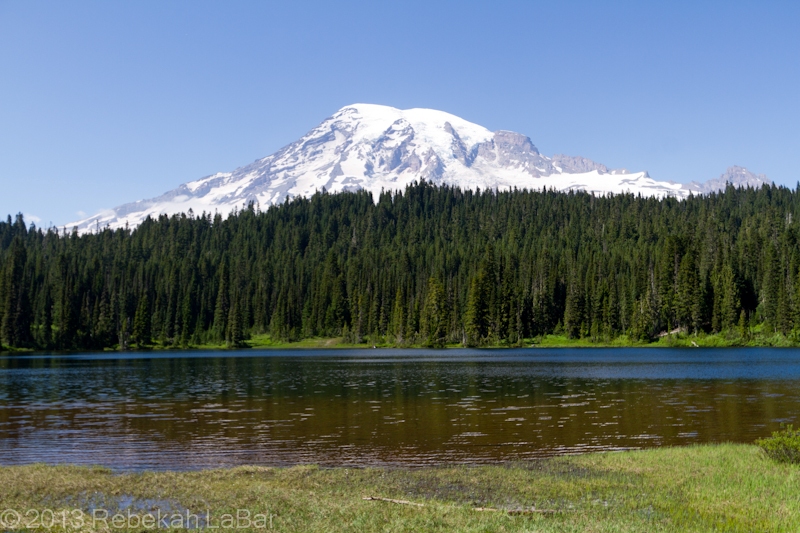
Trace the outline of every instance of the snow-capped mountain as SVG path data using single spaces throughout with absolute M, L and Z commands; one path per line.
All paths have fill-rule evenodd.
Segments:
M 723 191 L 729 183 L 735 187 L 745 187 L 758 188 L 765 184 L 770 185 L 772 182 L 763 174 L 755 174 L 745 168 L 738 166 L 731 166 L 718 178 L 709 180 L 703 183 L 693 182 L 685 187 L 694 192 L 702 194 L 708 194 L 714 192 Z
M 679 197 L 716 190 L 719 180 L 735 181 L 735 185 L 758 184 L 768 181 L 765 176 L 756 176 L 739 167 L 733 167 L 719 179 L 702 184 L 685 185 L 652 179 L 646 172 L 631 173 L 624 169 L 610 170 L 603 165 L 584 158 L 559 155 L 548 157 L 541 154 L 527 136 L 508 131 L 494 132 L 445 112 L 427 109 L 402 110 L 382 105 L 356 104 L 341 109 L 297 141 L 264 158 L 230 172 L 221 172 L 183 185 L 158 197 L 127 204 L 68 225 L 83 232 L 108 226 L 112 228 L 138 225 L 148 216 L 186 212 L 227 214 L 252 202 L 263 208 L 297 196 L 309 196 L 323 189 L 332 192 L 365 189 L 376 195 L 382 190 L 402 190 L 414 181 L 424 180 L 475 189 L 532 189 L 583 190 L 598 194 L 628 192 L 656 197 L 672 196 Z

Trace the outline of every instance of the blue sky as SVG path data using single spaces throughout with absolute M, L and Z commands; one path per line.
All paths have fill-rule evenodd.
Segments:
M 62 224 L 125 202 L 156 196 L 184 182 L 247 164 L 293 141 L 344 105 L 357 102 L 441 109 L 495 130 L 504 129 L 526 133 L 544 154 L 564 153 L 592 158 L 609 166 L 648 171 L 654 178 L 685 182 L 713 178 L 735 163 L 793 188 L 800 178 L 800 2 L 457 2 L 435 1 L 306 2 L 190 2 L 148 1 L 52 2 L 0 0 L 0 214 L 27 213 L 41 225 Z

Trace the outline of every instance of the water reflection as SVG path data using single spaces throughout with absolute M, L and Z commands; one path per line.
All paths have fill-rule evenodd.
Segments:
M 158 468 L 181 469 L 256 463 L 278 465 L 312 462 L 327 465 L 477 463 L 524 459 L 556 454 L 718 441 L 752 441 L 785 423 L 797 421 L 800 410 L 800 358 L 796 350 L 760 349 L 724 350 L 632 350 L 582 349 L 578 350 L 448 351 L 302 351 L 112 354 L 0 358 L 0 464 L 14 464 L 38 461 L 102 464 L 125 469 Z

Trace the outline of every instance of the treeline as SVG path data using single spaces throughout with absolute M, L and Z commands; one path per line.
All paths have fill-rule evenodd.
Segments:
M 586 193 L 465 191 L 422 183 L 398 193 L 383 193 L 376 203 L 368 192 L 315 195 L 308 199 L 296 199 L 259 213 L 253 206 L 227 218 L 191 214 L 147 220 L 134 230 L 107 230 L 84 235 L 27 227 L 21 215 L 0 224 L 0 341 L 7 347 L 68 350 L 151 345 L 180 346 L 220 343 L 237 346 L 251 334 L 268 333 L 275 339 L 342 336 L 350 342 L 440 345 L 451 343 L 474 345 L 514 343 L 551 332 L 603 341 L 624 334 L 643 341 L 677 328 L 689 333 L 731 331 L 745 336 L 754 327 L 793 336 L 800 331 L 800 190 L 771 186 L 756 190 L 728 188 L 724 193 L 693 197 L 683 201 L 619 195 L 599 198 Z

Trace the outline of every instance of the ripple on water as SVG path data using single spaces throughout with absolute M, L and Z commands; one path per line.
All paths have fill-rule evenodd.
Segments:
M 800 360 L 795 351 L 777 350 L 692 352 L 664 350 L 518 350 L 500 353 L 480 351 L 416 352 L 382 352 L 365 358 L 360 351 L 297 356 L 288 351 L 265 354 L 168 354 L 150 357 L 120 355 L 51 357 L 47 367 L 37 367 L 42 357 L 0 359 L 0 462 L 8 465 L 38 461 L 104 465 L 124 469 L 202 468 L 243 464 L 403 465 L 414 466 L 447 463 L 487 463 L 602 450 L 615 450 L 694 442 L 751 441 L 800 418 Z

